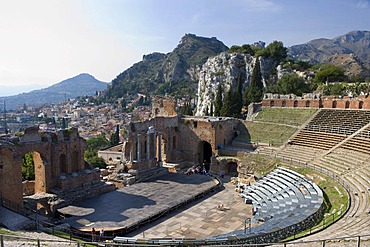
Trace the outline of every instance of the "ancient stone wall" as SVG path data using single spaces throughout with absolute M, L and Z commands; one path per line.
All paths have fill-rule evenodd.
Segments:
M 346 97 L 340 98 L 333 96 L 300 97 L 295 96 L 279 95 L 266 94 L 262 102 L 262 107 L 276 107 L 299 108 L 312 108 L 317 109 L 321 108 L 338 109 L 353 109 L 355 110 L 360 109 L 370 109 L 370 97 L 363 96 L 358 98 L 352 98 Z
M 86 142 L 83 138 L 79 137 L 78 133 L 76 129 L 70 129 L 53 132 L 47 132 L 39 131 L 37 127 L 32 127 L 26 130 L 22 136 L 0 139 L 0 195 L 4 198 L 19 204 L 23 203 L 23 195 L 22 174 L 21 170 L 23 157 L 31 151 L 33 155 L 35 174 L 34 192 L 48 192 L 53 188 L 64 184 L 60 182 L 64 175 L 85 170 L 84 151 L 86 146 Z M 58 188 L 62 191 L 74 186 L 79 186 L 78 184 L 69 182 L 68 186 L 62 186 Z M 96 177 L 91 177 L 91 179 L 96 179 Z
M 176 110 L 175 112 L 176 106 L 176 104 L 174 99 L 165 97 L 156 96 L 152 101 L 152 116 L 155 117 L 160 117 L 158 116 L 167 117 L 172 117 L 177 115 Z
M 202 164 L 205 160 L 210 164 L 212 156 L 218 155 L 218 150 L 221 146 L 230 145 L 232 141 L 238 134 L 237 127 L 239 120 L 231 118 L 199 117 L 183 117 L 180 115 L 173 117 L 157 117 L 143 122 L 131 123 L 127 126 L 128 132 L 128 138 L 125 145 L 124 155 L 127 161 L 126 166 L 130 169 L 140 170 L 154 168 L 158 163 L 165 162 L 170 163 L 174 162 L 178 163 L 185 162 L 195 164 Z

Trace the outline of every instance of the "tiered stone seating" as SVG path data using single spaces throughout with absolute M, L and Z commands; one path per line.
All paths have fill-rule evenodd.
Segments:
M 241 195 L 246 201 L 251 200 L 255 208 L 255 213 L 254 220 L 265 223 L 252 229 L 253 234 L 259 234 L 269 232 L 273 229 L 280 229 L 300 222 L 314 213 L 320 208 L 323 201 L 323 195 L 321 189 L 316 185 L 305 179 L 305 177 L 295 172 L 285 168 L 280 167 L 258 181 L 255 185 L 247 186 Z
M 288 145 L 279 152 L 277 157 L 283 157 L 285 160 L 300 161 L 300 163 L 306 163 L 331 172 L 342 178 L 350 189 L 351 203 L 347 213 L 339 222 L 320 232 L 304 239 L 309 240 L 323 239 L 355 235 L 366 235 L 370 226 L 370 169 L 367 164 L 370 160 L 370 126 L 364 127 L 370 123 L 370 111 L 338 110 L 320 110 L 315 116 L 292 140 L 294 145 Z M 324 152 L 330 149 L 330 153 Z
M 340 147 L 346 150 L 349 150 L 362 153 L 365 154 L 370 155 L 370 126 L 366 126 L 366 127 L 358 131 L 355 135 L 348 138 L 345 142 L 340 145 Z M 369 125 L 370 122 L 365 123 Z
M 316 148 L 303 146 L 295 145 L 288 145 L 282 150 L 276 154 L 276 157 L 287 160 L 301 161 L 305 163 L 310 161 L 321 155 L 323 152 L 323 150 Z
M 342 135 L 350 135 L 370 122 L 370 111 L 354 110 L 345 110 L 327 109 L 323 109 L 317 113 L 313 119 L 303 128 L 306 130 L 318 131 L 321 132 L 334 133 Z
M 324 150 L 328 150 L 333 147 L 340 142 L 344 140 L 346 136 L 334 133 L 309 130 L 304 130 L 303 128 L 292 140 L 292 144 L 322 149 Z
M 297 145 L 318 148 L 324 150 L 329 150 L 349 136 L 353 134 L 370 122 L 370 111 L 350 110 L 321 109 L 307 125 L 292 138 L 292 144 Z M 370 133 L 369 130 L 363 133 Z M 368 151 L 370 155 L 370 147 Z
M 363 164 L 369 159 L 370 155 L 364 155 L 360 153 L 356 152 L 348 152 L 348 150 L 342 149 L 338 149 L 333 152 L 326 155 L 323 157 L 317 158 L 309 163 L 318 167 L 322 167 L 331 172 L 338 175 L 342 175 L 350 172 L 353 170 L 358 168 L 358 166 Z

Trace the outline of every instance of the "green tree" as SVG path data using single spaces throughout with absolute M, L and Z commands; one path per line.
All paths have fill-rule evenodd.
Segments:
M 186 115 L 191 115 L 189 116 L 193 115 L 192 108 L 191 110 L 191 105 L 189 101 L 186 101 L 180 111 L 181 114 Z
M 116 131 L 112 134 L 110 141 L 110 144 L 113 146 L 118 145 L 120 141 L 119 135 L 120 131 L 119 129 L 119 125 L 117 123 L 116 127 Z
M 247 106 L 252 102 L 259 102 L 262 100 L 263 94 L 263 86 L 262 77 L 259 59 L 257 58 L 252 72 L 251 85 L 245 90 L 244 97 L 244 105 Z
M 278 92 L 276 93 L 283 94 L 293 94 L 301 96 L 302 94 L 310 91 L 310 87 L 306 84 L 304 79 L 296 74 L 285 74 L 278 82 L 277 87 L 278 85 Z
M 87 146 L 86 150 L 84 154 L 85 160 L 93 167 L 98 167 L 103 168 L 105 167 L 105 163 L 103 159 L 98 157 L 98 156 L 97 152 L 110 146 L 110 142 L 107 140 L 103 134 L 99 135 L 99 136 L 91 138 L 87 140 Z
M 343 95 L 345 90 L 345 85 L 341 83 L 334 83 L 336 84 L 332 84 L 330 88 L 330 95 Z
M 102 168 L 106 168 L 107 165 L 104 159 L 100 157 L 96 156 L 92 156 L 88 161 L 88 162 L 92 167 L 97 168 L 95 167 Z
M 218 84 L 217 89 L 216 95 L 215 104 L 214 116 L 221 116 L 221 110 L 223 106 L 222 91 L 222 89 L 221 84 Z
M 231 115 L 232 109 L 231 111 L 232 105 L 232 100 L 233 94 L 231 88 L 226 94 L 224 100 L 223 105 L 220 112 L 220 115 L 224 117 L 230 117 Z
M 337 82 L 346 80 L 346 77 L 343 69 L 337 66 L 333 65 L 323 65 L 315 75 L 314 79 L 314 83 L 318 85 L 327 82 Z
M 110 142 L 107 140 L 103 134 L 101 134 L 99 135 L 91 138 L 87 140 L 87 146 L 86 150 L 92 151 L 96 151 L 99 150 L 104 149 L 110 146 Z
M 33 156 L 33 152 L 29 152 L 25 154 L 25 155 L 22 159 L 22 181 L 27 180 L 35 180 L 34 163 Z

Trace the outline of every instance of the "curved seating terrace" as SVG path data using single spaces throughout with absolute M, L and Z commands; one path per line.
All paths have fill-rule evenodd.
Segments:
M 303 222 L 308 218 L 316 214 L 321 209 L 323 201 L 323 194 L 320 188 L 316 185 L 308 180 L 303 176 L 295 172 L 283 167 L 279 167 L 269 174 L 256 182 L 256 184 L 250 186 L 246 186 L 241 195 L 245 200 L 245 202 L 251 200 L 253 204 L 255 214 L 253 218 L 253 223 L 264 222 L 250 229 L 248 234 L 242 230 L 216 236 L 215 238 L 222 238 L 227 236 L 234 235 L 241 239 L 250 236 L 256 236 L 268 234 L 285 229 L 291 226 Z
M 342 178 L 348 186 L 351 199 L 351 204 L 345 216 L 332 226 L 314 235 L 305 238 L 304 240 L 311 240 L 324 239 L 355 235 L 366 235 L 370 226 L 370 197 L 369 193 L 370 185 L 370 170 L 367 166 L 370 159 L 370 111 L 362 110 L 347 110 L 321 109 L 316 114 L 303 128 L 293 135 L 291 145 L 286 146 L 276 154 L 277 157 L 294 162 L 298 161 L 302 164 L 308 164 L 330 172 Z

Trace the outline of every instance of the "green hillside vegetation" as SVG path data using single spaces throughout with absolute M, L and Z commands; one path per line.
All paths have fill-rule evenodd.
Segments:
M 193 34 L 186 34 L 181 40 L 177 47 L 173 51 L 166 54 L 156 52 L 148 55 L 143 55 L 143 60 L 137 63 L 117 76 L 108 87 L 103 96 L 104 101 L 112 102 L 120 97 L 132 96 L 138 93 L 149 95 L 170 95 L 178 97 L 186 96 L 192 98 L 196 96 L 197 80 L 195 73 L 196 69 L 205 63 L 209 57 L 214 56 L 229 49 L 223 43 L 215 38 L 210 38 L 200 37 Z

